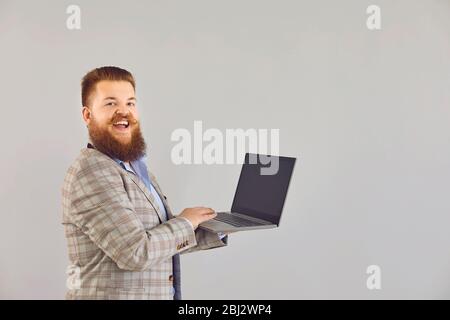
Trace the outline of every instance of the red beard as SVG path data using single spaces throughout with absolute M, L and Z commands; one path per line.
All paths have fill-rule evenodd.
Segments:
M 141 132 L 139 122 L 132 118 L 128 118 L 129 124 L 132 127 L 130 143 L 123 143 L 115 138 L 108 130 L 107 128 L 102 128 L 93 117 L 92 120 L 88 128 L 90 137 L 93 144 L 97 150 L 112 157 L 126 162 L 137 160 L 145 155 L 146 148 L 146 144 Z M 108 125 L 109 125 L 115 122 L 114 118 Z M 125 119 L 123 116 L 121 119 Z

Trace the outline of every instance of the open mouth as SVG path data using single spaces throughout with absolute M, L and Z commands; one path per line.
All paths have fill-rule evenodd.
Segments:
M 117 129 L 123 131 L 121 130 L 126 130 L 129 126 L 129 122 L 127 120 L 123 120 L 121 121 L 120 121 L 113 123 L 113 127 Z

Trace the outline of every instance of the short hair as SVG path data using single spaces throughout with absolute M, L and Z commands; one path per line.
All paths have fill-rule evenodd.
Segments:
M 81 92 L 82 106 L 88 106 L 88 101 L 93 92 L 95 91 L 97 83 L 104 80 L 115 81 L 128 81 L 132 86 L 135 91 L 135 80 L 132 74 L 128 71 L 124 69 L 118 67 L 112 66 L 105 66 L 103 67 L 97 68 L 90 71 L 84 76 L 81 82 Z

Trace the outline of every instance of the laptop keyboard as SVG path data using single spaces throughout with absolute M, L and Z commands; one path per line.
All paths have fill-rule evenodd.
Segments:
M 253 221 L 252 221 L 227 213 L 222 212 L 218 212 L 216 217 L 213 219 L 224 222 L 237 227 L 241 227 L 254 226 L 264 225 L 265 224 Z

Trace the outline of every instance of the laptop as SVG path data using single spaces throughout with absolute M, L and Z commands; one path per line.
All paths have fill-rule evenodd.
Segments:
M 204 222 L 199 225 L 200 228 L 215 232 L 232 232 L 250 230 L 275 228 L 279 226 L 282 212 L 286 198 L 288 189 L 295 163 L 296 158 L 279 156 L 274 156 L 246 153 L 230 212 L 217 212 L 217 216 L 213 219 Z M 274 165 L 278 165 L 278 170 L 274 171 Z

